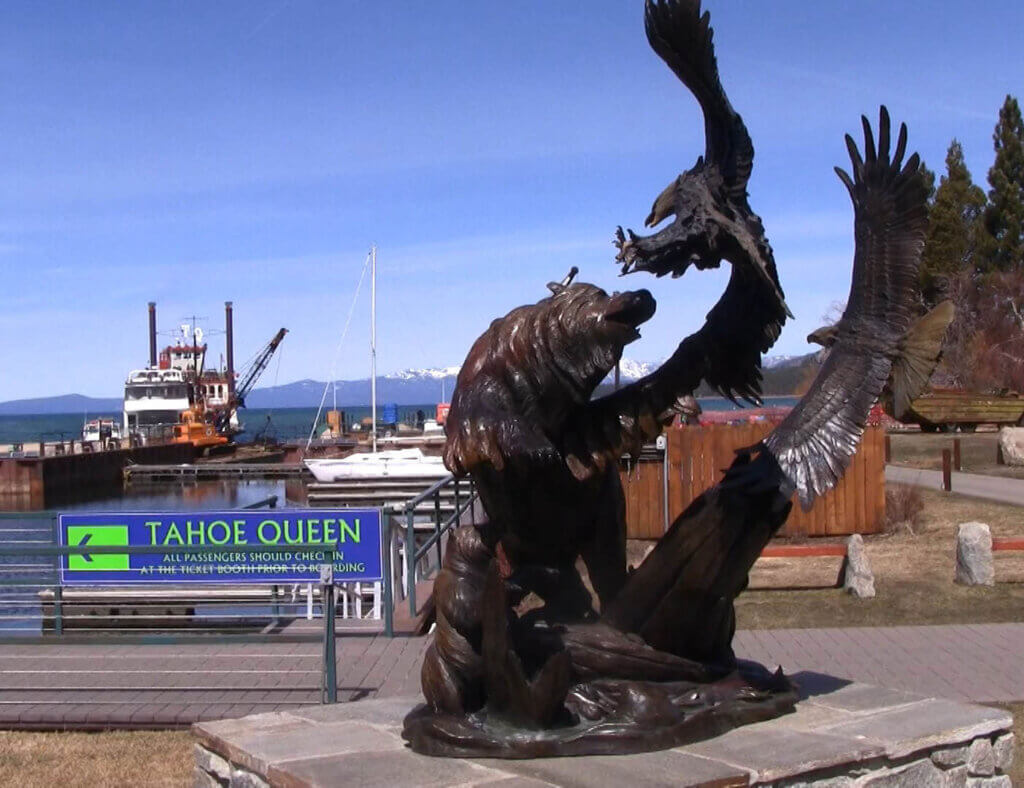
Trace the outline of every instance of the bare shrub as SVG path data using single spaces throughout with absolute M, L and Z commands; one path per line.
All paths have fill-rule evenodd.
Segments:
M 924 501 L 919 488 L 910 485 L 896 484 L 886 484 L 886 504 L 884 525 L 887 533 L 895 533 L 904 529 L 914 536 L 923 519 Z

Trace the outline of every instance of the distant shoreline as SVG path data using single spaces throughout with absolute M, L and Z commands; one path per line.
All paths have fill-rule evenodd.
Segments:
M 83 417 L 87 415 L 90 418 L 114 416 L 121 417 L 121 407 L 112 408 L 99 408 L 53 411 L 0 413 L 0 419 L 60 417 Z M 316 410 L 318 405 L 295 405 L 293 406 L 258 407 L 244 409 L 241 413 L 250 412 Z M 796 394 L 775 394 L 761 396 L 765 402 L 776 400 L 789 400 L 801 396 Z M 414 408 L 435 408 L 437 403 L 398 404 L 401 409 Z M 370 410 L 372 405 L 346 405 L 338 404 L 338 410 Z M 714 395 L 702 395 L 695 398 L 699 401 L 706 400 L 720 400 L 728 402 L 728 398 Z M 741 401 L 742 407 L 757 407 Z M 325 404 L 324 411 L 333 409 Z M 382 407 L 384 403 L 378 403 L 378 408 Z

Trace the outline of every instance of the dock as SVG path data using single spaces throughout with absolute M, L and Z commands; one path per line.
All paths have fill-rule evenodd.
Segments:
M 134 464 L 124 467 L 125 480 L 169 481 L 167 480 L 190 481 L 226 479 L 264 479 L 313 478 L 308 470 L 301 463 L 268 463 L 262 462 L 240 463 L 216 462 L 218 463 L 191 463 L 151 465 Z
M 41 509 L 54 497 L 85 489 L 118 486 L 122 483 L 124 467 L 138 467 L 144 463 L 193 461 L 197 450 L 190 444 L 167 444 L 111 449 L 103 451 L 37 456 L 0 456 L 0 509 Z

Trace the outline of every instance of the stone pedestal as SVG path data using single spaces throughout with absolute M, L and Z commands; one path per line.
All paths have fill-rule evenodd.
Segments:
M 253 715 L 240 719 L 196 724 L 196 786 L 387 786 L 535 786 L 737 786 L 760 785 L 791 786 L 1010 786 L 1007 772 L 1012 756 L 1012 716 L 1006 711 L 847 682 L 808 672 L 792 677 L 801 685 L 803 698 L 794 714 L 730 731 L 720 737 L 675 749 L 636 755 L 520 760 L 430 758 L 409 751 L 400 737 L 403 718 L 419 698 L 372 700 Z

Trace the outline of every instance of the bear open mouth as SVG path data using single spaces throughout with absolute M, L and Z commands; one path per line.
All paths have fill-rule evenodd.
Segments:
M 603 316 L 605 321 L 628 329 L 636 339 L 640 335 L 636 328 L 651 318 L 656 311 L 656 301 L 648 290 L 644 289 L 613 295 Z

